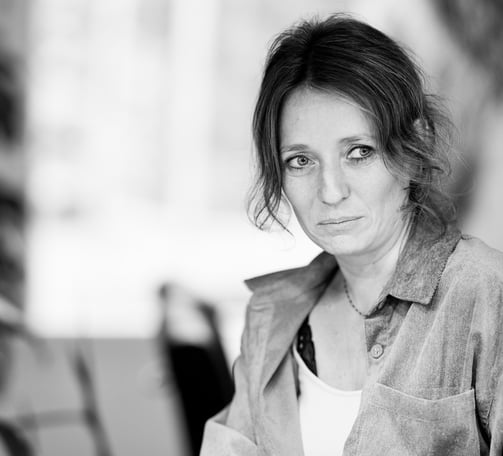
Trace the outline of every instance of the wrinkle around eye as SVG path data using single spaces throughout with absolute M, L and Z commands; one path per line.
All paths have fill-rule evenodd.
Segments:
M 351 149 L 348 153 L 348 157 L 353 158 L 366 158 L 371 156 L 375 154 L 375 148 L 374 148 L 370 146 L 363 145 L 359 145 L 352 148 Z M 358 151 L 359 151 L 361 156 L 359 157 L 352 157 L 353 153 L 357 152 Z M 363 151 L 367 152 L 366 153 L 362 155 L 361 152 Z
M 304 155 L 295 155 L 284 160 L 283 164 L 284 170 L 288 173 L 297 175 L 307 173 L 314 167 L 315 161 L 308 157 Z M 299 160 L 304 160 L 307 162 L 304 164 L 294 164 Z
M 366 163 L 370 163 L 374 161 L 374 159 L 378 157 L 378 151 L 374 147 L 362 145 L 363 146 L 356 146 L 346 153 L 346 160 L 354 165 L 358 165 Z M 365 155 L 362 155 L 361 152 L 363 150 L 365 151 Z M 360 151 L 359 156 L 355 156 L 359 150 Z

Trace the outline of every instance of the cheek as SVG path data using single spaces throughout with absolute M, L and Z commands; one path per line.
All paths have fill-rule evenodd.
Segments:
M 402 184 L 395 180 L 383 191 L 383 197 L 386 204 L 388 210 L 387 212 L 392 214 L 399 213 L 403 207 L 407 197 L 407 192 L 405 189 L 406 186 Z
M 305 213 L 306 209 L 310 206 L 310 202 L 311 196 L 309 193 L 309 187 L 296 180 L 290 179 L 284 179 L 283 191 L 288 201 L 296 213 L 301 216 Z
M 385 215 L 388 216 L 400 210 L 407 198 L 406 184 L 400 182 L 389 174 L 382 177 L 375 186 L 367 189 L 368 201 L 371 205 L 370 207 L 376 212 L 378 217 Z

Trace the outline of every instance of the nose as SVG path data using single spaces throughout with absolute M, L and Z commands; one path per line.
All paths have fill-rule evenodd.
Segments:
M 344 172 L 339 168 L 327 167 L 321 171 L 321 173 L 318 191 L 320 201 L 325 204 L 330 205 L 334 205 L 345 199 L 349 196 L 350 192 L 349 186 Z

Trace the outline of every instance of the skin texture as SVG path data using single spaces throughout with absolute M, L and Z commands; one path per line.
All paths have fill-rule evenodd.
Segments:
M 372 262 L 379 258 L 402 236 L 406 224 L 401 209 L 407 197 L 407 183 L 398 181 L 386 168 L 369 122 L 357 105 L 335 94 L 302 88 L 292 93 L 285 103 L 280 123 L 281 156 L 284 167 L 283 189 L 305 233 L 318 245 L 341 260 L 345 258 L 358 258 L 364 262 Z

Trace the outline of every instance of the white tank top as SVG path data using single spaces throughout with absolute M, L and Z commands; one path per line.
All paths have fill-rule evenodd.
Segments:
M 298 365 L 298 376 L 300 389 L 299 404 L 300 425 L 304 451 L 304 456 L 342 456 L 345 442 L 351 430 L 359 409 L 361 397 L 361 390 L 351 391 L 340 390 L 326 384 L 308 369 L 294 345 L 293 350 L 295 359 Z

